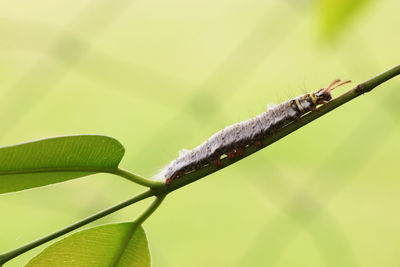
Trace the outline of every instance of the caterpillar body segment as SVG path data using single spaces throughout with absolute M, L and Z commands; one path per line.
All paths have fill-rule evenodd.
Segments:
M 351 82 L 349 81 L 340 82 L 340 80 L 334 80 L 330 85 L 315 92 L 302 95 L 277 105 L 268 105 L 267 111 L 253 118 L 228 126 L 211 136 L 209 139 L 190 151 L 186 150 L 180 153 L 179 157 L 174 160 L 159 173 L 154 177 L 164 180 L 166 184 L 170 184 L 174 180 L 188 173 L 199 169 L 209 164 L 213 164 L 221 166 L 221 157 L 225 155 L 230 158 L 242 156 L 245 148 L 253 144 L 261 148 L 263 138 L 274 135 L 276 131 L 288 124 L 299 120 L 301 116 L 309 112 L 316 111 L 318 106 L 328 103 L 332 98 L 331 91 L 339 86 Z

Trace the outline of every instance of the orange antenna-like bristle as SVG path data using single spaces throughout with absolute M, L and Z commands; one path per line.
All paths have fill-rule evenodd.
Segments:
M 329 90 L 330 91 L 338 87 L 351 82 L 351 80 L 346 80 L 348 81 L 344 81 L 338 84 Z
M 322 91 L 325 92 L 329 92 L 334 85 L 341 81 L 340 79 L 337 79 L 333 81 Z

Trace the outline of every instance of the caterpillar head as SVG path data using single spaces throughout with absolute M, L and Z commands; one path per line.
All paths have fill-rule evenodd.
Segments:
M 340 86 L 352 82 L 349 80 L 341 82 L 341 80 L 337 79 L 332 82 L 325 88 L 320 89 L 320 90 L 313 94 L 315 95 L 317 104 L 324 104 L 328 102 L 332 99 L 331 91 L 336 88 Z

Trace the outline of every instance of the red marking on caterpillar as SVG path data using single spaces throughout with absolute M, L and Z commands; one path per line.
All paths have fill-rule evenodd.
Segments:
M 190 151 L 186 150 L 181 151 L 179 157 L 174 160 L 159 173 L 154 177 L 164 180 L 168 185 L 176 179 L 186 174 L 197 170 L 207 165 L 212 164 L 222 167 L 221 157 L 225 155 L 229 158 L 242 157 L 245 148 L 253 144 L 262 149 L 262 140 L 267 137 L 274 135 L 277 130 L 290 123 L 299 121 L 301 116 L 309 112 L 314 112 L 318 110 L 317 106 L 326 104 L 332 99 L 331 92 L 335 88 L 352 81 L 347 81 L 341 82 L 337 79 L 326 87 L 315 92 L 302 95 L 277 105 L 269 105 L 267 111 L 253 118 L 228 126 L 210 137 L 209 139 Z
M 235 151 L 230 151 L 227 153 L 227 157 L 231 159 L 235 158 Z
M 255 144 L 258 148 L 262 148 L 263 145 L 261 141 L 259 140 L 255 140 L 254 142 L 254 146 Z

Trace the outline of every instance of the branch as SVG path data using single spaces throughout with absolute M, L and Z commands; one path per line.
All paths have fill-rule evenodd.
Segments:
M 136 218 L 134 222 L 139 225 L 142 225 L 147 218 L 151 216 L 151 215 L 161 204 L 165 198 L 166 195 L 157 195 L 156 197 L 150 204 L 145 211 Z
M 154 180 L 148 179 L 145 178 L 128 171 L 121 168 L 119 168 L 115 171 L 108 171 L 108 173 L 117 175 L 127 179 L 138 184 L 152 188 L 155 187 L 163 186 L 164 184 L 163 182 Z

